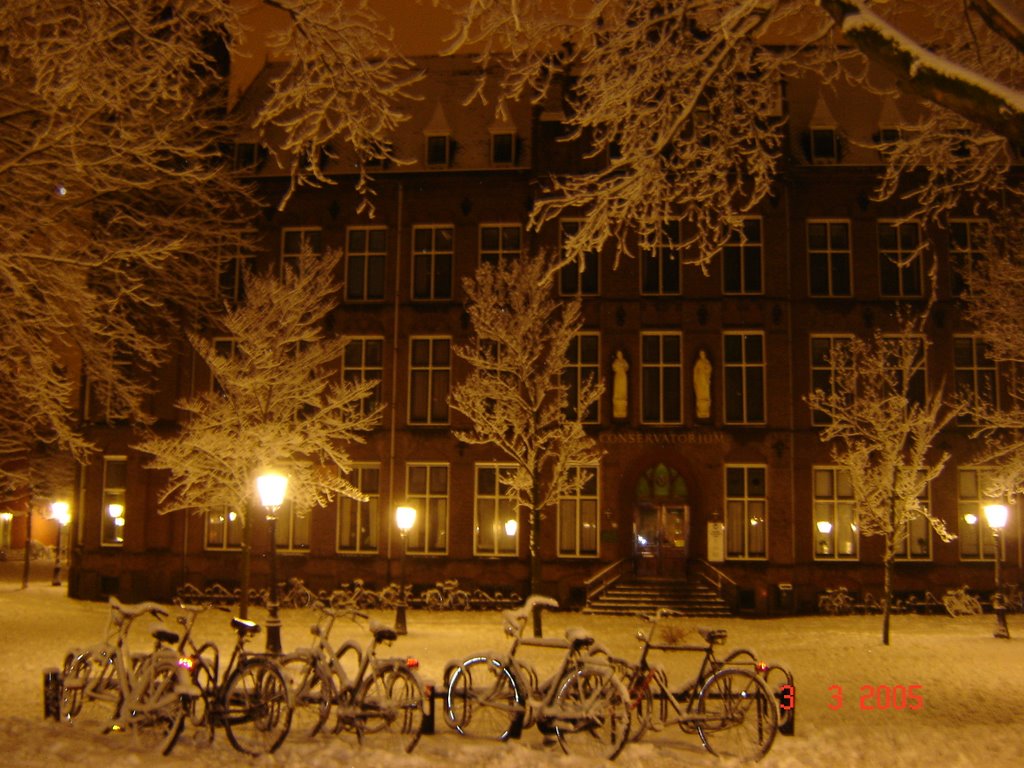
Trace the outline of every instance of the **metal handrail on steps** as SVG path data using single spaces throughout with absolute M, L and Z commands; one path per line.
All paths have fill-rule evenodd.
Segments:
M 586 600 L 588 604 L 599 597 L 618 581 L 622 576 L 623 566 L 626 564 L 627 560 L 623 558 L 607 566 L 594 575 L 584 581 L 586 589 Z
M 700 560 L 699 563 L 703 566 L 703 570 L 698 570 L 698 575 L 713 588 L 718 596 L 728 602 L 732 603 L 732 597 L 738 590 L 738 583 L 706 560 Z M 727 591 L 731 594 L 729 596 L 723 593 Z M 728 583 L 728 587 L 724 586 Z

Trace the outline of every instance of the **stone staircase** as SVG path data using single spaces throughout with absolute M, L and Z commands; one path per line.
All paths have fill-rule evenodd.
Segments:
M 619 580 L 581 610 L 584 614 L 622 614 L 653 613 L 657 608 L 667 608 L 679 611 L 689 616 L 730 616 L 733 612 L 728 603 L 706 584 L 688 581 L 648 578 L 634 578 Z

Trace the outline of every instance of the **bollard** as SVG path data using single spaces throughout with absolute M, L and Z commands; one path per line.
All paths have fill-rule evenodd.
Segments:
M 59 669 L 55 667 L 50 667 L 43 670 L 43 685 L 44 717 L 60 721 L 60 704 L 62 684 L 61 673 Z
M 421 734 L 432 735 L 435 733 L 435 706 L 434 702 L 435 694 L 435 685 L 432 682 L 424 684 L 423 688 L 424 692 L 424 717 L 421 726 Z

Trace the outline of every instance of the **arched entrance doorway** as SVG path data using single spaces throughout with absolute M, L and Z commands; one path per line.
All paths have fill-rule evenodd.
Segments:
M 684 579 L 690 542 L 690 510 L 686 483 L 677 471 L 660 463 L 646 470 L 638 480 L 636 488 L 633 526 L 634 558 L 637 576 Z

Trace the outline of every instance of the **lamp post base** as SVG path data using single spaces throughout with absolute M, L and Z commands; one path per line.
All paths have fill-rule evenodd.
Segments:
M 270 654 L 278 655 L 282 652 L 281 633 L 281 621 L 278 615 L 278 607 L 276 603 L 270 603 L 268 606 L 269 615 L 266 624 L 267 633 L 266 638 L 266 652 Z
M 400 635 L 407 635 L 406 610 L 406 606 L 403 601 L 396 606 L 395 629 L 396 633 Z

